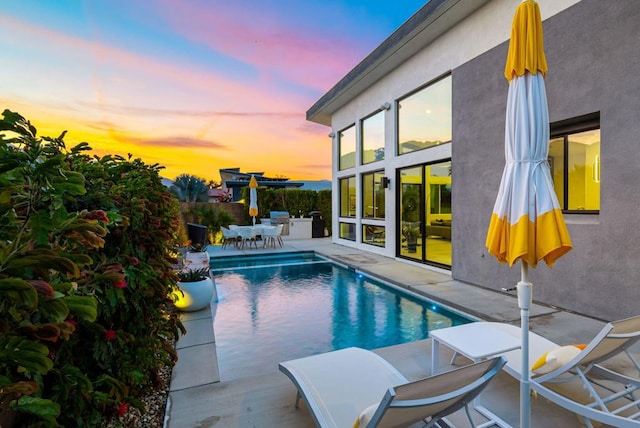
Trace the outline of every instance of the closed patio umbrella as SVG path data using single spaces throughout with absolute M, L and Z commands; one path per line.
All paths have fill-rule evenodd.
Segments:
M 569 251 L 572 245 L 553 186 L 553 182 L 547 161 L 549 144 L 549 120 L 544 77 L 548 69 L 544 52 L 542 25 L 538 4 L 532 0 L 523 0 L 516 10 L 512 25 L 511 37 L 504 75 L 509 82 L 506 113 L 505 136 L 505 165 L 498 194 L 491 218 L 486 241 L 488 252 L 511 267 L 517 260 L 521 260 L 521 280 L 517 285 L 519 306 L 521 310 L 522 350 L 522 369 L 520 409 L 521 427 L 528 428 L 530 423 L 529 361 L 528 354 L 529 309 L 532 301 L 532 285 L 528 277 L 528 266 L 536 267 L 538 262 L 542 259 L 550 268 L 557 259 Z
M 258 183 L 253 174 L 249 183 L 250 193 L 250 197 L 249 214 L 253 219 L 253 224 L 255 227 L 256 217 L 258 214 L 258 208 L 257 193 Z

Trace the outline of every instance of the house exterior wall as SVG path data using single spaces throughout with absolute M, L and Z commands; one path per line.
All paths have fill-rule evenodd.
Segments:
M 640 301 L 639 272 L 640 256 L 637 250 L 640 234 L 636 224 L 638 220 L 640 169 L 640 80 L 636 77 L 640 69 L 640 2 L 585 0 L 544 21 L 545 49 L 549 70 L 545 78 L 551 123 L 600 111 L 601 139 L 601 195 L 599 215 L 565 215 L 574 248 L 549 270 L 543 263 L 529 273 L 534 287 L 534 300 L 608 320 L 637 315 Z M 455 220 L 452 275 L 457 279 L 494 289 L 514 286 L 519 279 L 519 264 L 511 269 L 497 263 L 484 247 L 487 227 L 497 192 L 504 163 L 504 132 L 507 83 L 502 75 L 508 44 L 504 43 L 455 69 L 453 73 L 453 179 L 455 184 L 453 198 Z
M 444 75 L 479 55 L 509 39 L 514 8 L 514 0 L 492 0 L 462 21 L 404 63 L 398 65 L 393 72 L 383 77 L 363 93 L 357 96 L 332 115 L 332 129 L 335 133 L 355 123 L 358 143 L 360 138 L 359 120 L 373 113 L 385 102 L 392 102 Z M 398 168 L 451 157 L 451 144 L 396 157 L 396 139 L 395 118 L 397 113 L 394 106 L 385 113 L 385 161 L 362 165 L 357 164 L 355 168 L 342 171 L 338 170 L 338 157 L 337 137 L 332 138 L 333 179 L 332 188 L 333 195 L 339 195 L 338 179 L 349 176 L 356 176 L 356 194 L 361 195 L 361 186 L 360 177 L 362 173 L 384 168 L 385 176 L 392 178 L 391 186 L 386 191 L 386 219 L 383 223 L 386 227 L 387 246 L 383 248 L 361 243 L 361 229 L 359 221 L 356 228 L 356 242 L 339 238 L 339 199 L 334 197 L 332 210 L 335 214 L 332 220 L 333 240 L 347 246 L 353 246 L 391 257 L 395 256 L 395 243 L 397 232 L 395 225 L 396 194 L 394 182 L 395 172 Z M 579 0 L 556 0 L 547 5 L 541 10 L 542 18 L 553 15 L 577 2 Z M 356 151 L 361 150 L 358 144 Z
M 337 137 L 333 137 L 333 241 L 394 258 L 396 249 L 396 172 L 398 168 L 451 158 L 453 190 L 452 278 L 495 290 L 515 285 L 520 275 L 519 265 L 510 269 L 487 254 L 485 246 L 486 233 L 504 165 L 504 131 L 507 85 L 503 72 L 513 14 L 519 2 L 512 0 L 492 0 L 457 24 L 360 94 L 354 96 L 330 117 L 334 134 L 355 123 L 359 145 L 359 121 L 377 110 L 386 101 L 394 105 L 385 114 L 385 161 L 339 171 Z M 575 249 L 558 261 L 552 270 L 543 264 L 530 272 L 534 287 L 534 300 L 604 319 L 616 319 L 637 314 L 640 289 L 637 284 L 639 257 L 633 250 L 640 237 L 635 224 L 640 198 L 637 186 L 640 181 L 640 153 L 639 146 L 640 80 L 637 75 L 640 70 L 640 3 L 624 0 L 539 0 L 545 34 L 545 49 L 550 69 L 546 80 L 551 123 L 597 111 L 601 116 L 601 198 L 599 215 L 565 217 Z M 396 157 L 396 100 L 448 73 L 452 76 L 453 143 Z M 357 206 L 355 242 L 339 238 L 339 178 L 356 175 L 356 196 L 361 197 L 361 173 L 382 169 L 392 181 L 386 192 L 386 219 L 380 223 L 386 227 L 386 247 L 376 247 L 361 243 L 360 202 Z

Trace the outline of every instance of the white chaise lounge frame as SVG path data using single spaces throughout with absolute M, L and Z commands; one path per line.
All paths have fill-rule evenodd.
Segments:
M 304 399 L 317 427 L 338 428 L 351 427 L 363 410 L 372 405 L 377 406 L 367 427 L 404 426 L 423 419 L 429 428 L 436 425 L 448 415 L 464 407 L 472 427 L 474 425 L 468 406 L 487 384 L 501 369 L 506 361 L 499 357 L 416 381 L 410 382 L 388 362 L 373 352 L 358 348 L 349 348 L 281 363 L 278 368 L 290 378 L 297 388 L 296 409 L 300 398 Z M 457 381 L 464 385 L 455 386 Z
M 640 365 L 628 349 L 640 340 L 640 315 L 606 324 L 582 352 L 561 367 L 546 374 L 532 377 L 530 383 L 532 389 L 552 402 L 582 417 L 587 427 L 592 428 L 591 420 L 621 428 L 640 428 Z M 576 379 L 580 380 L 594 402 L 584 404 L 576 401 L 551 389 L 546 385 L 569 382 Z M 541 355 L 559 347 L 558 345 L 530 331 L 530 361 L 534 361 Z M 626 355 L 637 372 L 636 378 L 612 370 L 601 365 L 605 361 L 617 355 Z M 521 350 L 513 350 L 502 355 L 507 359 L 505 371 L 520 380 Z M 520 335 L 520 328 L 504 324 L 491 323 L 494 327 L 513 334 Z M 621 386 L 618 391 L 611 390 L 607 396 L 601 393 L 609 388 L 602 385 L 602 380 L 614 382 Z M 606 404 L 623 398 L 629 400 L 625 405 L 610 410 Z M 625 416 L 620 416 L 625 412 Z

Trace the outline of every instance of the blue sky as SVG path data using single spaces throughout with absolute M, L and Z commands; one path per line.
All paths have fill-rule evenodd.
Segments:
M 425 0 L 380 1 L 314 0 L 116 0 L 107 2 L 98 0 L 12 0 L 4 3 L 0 16 L 0 100 L 3 109 L 17 111 L 32 121 L 42 135 L 56 136 L 67 129 L 67 146 L 87 140 L 98 154 L 129 154 L 166 167 L 163 174 L 171 179 L 183 172 L 218 181 L 220 168 L 240 167 L 244 171 L 264 171 L 269 175 L 283 175 L 295 179 L 330 179 L 331 151 L 328 128 L 305 121 L 305 111 L 424 4 Z

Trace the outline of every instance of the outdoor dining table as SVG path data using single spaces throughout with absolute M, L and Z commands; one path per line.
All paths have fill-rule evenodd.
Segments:
M 254 231 L 255 235 L 259 235 L 262 236 L 262 235 L 266 229 L 271 230 L 276 228 L 276 226 L 272 226 L 259 224 L 260 225 L 258 225 L 237 226 L 233 229 L 240 230 L 245 230 Z
M 258 225 L 236 226 L 233 229 L 237 231 L 247 230 L 247 231 L 251 232 L 251 236 L 260 236 L 262 239 L 265 231 L 266 230 L 275 230 L 276 226 L 263 225 Z

